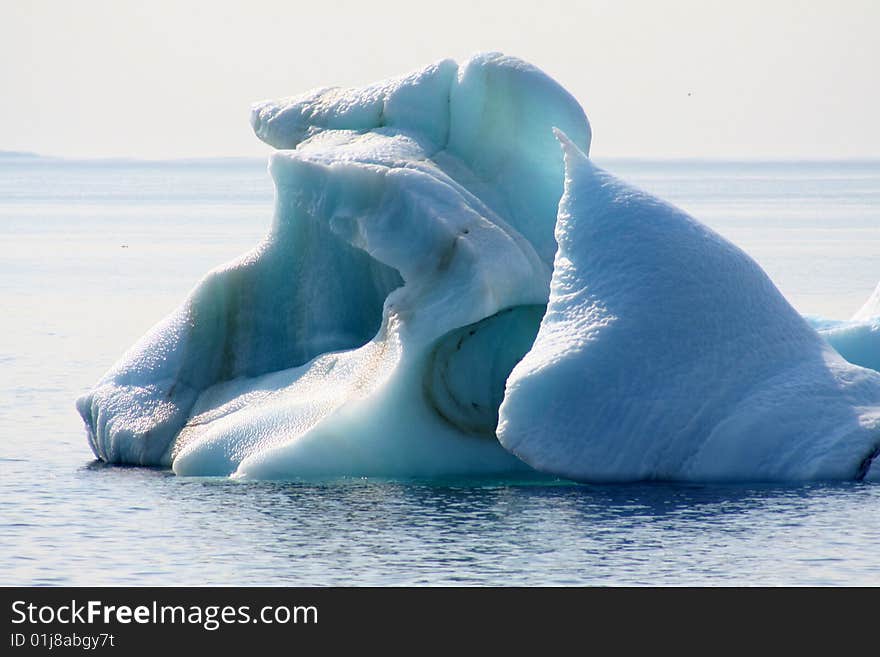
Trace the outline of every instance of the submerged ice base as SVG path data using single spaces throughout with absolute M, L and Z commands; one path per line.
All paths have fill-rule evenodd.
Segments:
M 498 54 L 484 54 L 459 65 L 448 59 L 406 76 L 360 89 L 327 88 L 254 106 L 251 122 L 257 135 L 276 149 L 269 166 L 277 190 L 275 215 L 269 235 L 252 252 L 209 273 L 175 312 L 145 335 L 78 403 L 94 454 L 107 462 L 170 466 L 178 474 L 284 479 L 354 476 L 413 477 L 516 475 L 538 471 L 585 481 L 873 478 L 880 437 L 880 374 L 846 363 L 795 313 L 756 264 L 732 245 L 671 206 L 618 182 L 588 162 L 591 128 L 579 104 L 558 84 L 528 63 Z

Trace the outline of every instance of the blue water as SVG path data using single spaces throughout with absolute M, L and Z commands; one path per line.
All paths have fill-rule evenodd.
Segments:
M 272 187 L 262 162 L 245 160 L 172 163 L 84 162 L 0 157 L 0 560 L 0 585 L 35 584 L 243 585 L 248 584 L 880 584 L 880 486 L 865 484 L 816 484 L 781 487 L 652 485 L 603 487 L 517 482 L 395 482 L 358 480 L 315 485 L 234 482 L 179 478 L 159 470 L 108 467 L 94 462 L 73 402 L 129 345 L 181 300 L 202 274 L 253 245 L 265 233 L 272 214 Z M 738 163 L 607 161 L 607 168 L 681 205 L 754 255 L 800 312 L 843 318 L 856 311 L 880 278 L 880 162 Z

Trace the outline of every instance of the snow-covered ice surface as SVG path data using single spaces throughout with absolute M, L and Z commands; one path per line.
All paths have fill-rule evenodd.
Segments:
M 503 445 L 538 469 L 582 481 L 685 480 L 791 480 L 864 478 L 878 449 L 880 373 L 848 364 L 797 314 L 753 259 L 684 212 L 626 184 L 596 166 L 562 134 L 567 176 L 556 229 L 558 246 L 548 308 L 534 346 L 509 376 L 498 433 Z
M 410 75 L 361 89 L 328 88 L 254 106 L 252 122 L 256 135 L 277 149 L 269 161 L 276 188 L 276 212 L 269 235 L 253 251 L 207 275 L 179 308 L 132 347 L 78 404 L 95 455 L 108 462 L 171 466 L 178 474 L 264 479 L 382 476 L 514 475 L 542 471 L 587 481 L 650 479 L 727 480 L 853 479 L 876 476 L 870 465 L 880 443 L 880 374 L 847 364 L 796 314 L 757 265 L 734 246 L 670 206 L 618 183 L 589 163 L 590 126 L 579 104 L 551 78 L 521 60 L 489 53 L 460 65 L 447 60 Z M 567 147 L 565 167 L 554 127 Z

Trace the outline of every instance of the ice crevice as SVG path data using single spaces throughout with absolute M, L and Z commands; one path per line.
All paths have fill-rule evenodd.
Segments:
M 845 349 L 840 327 L 804 321 L 746 254 L 683 212 L 618 180 L 589 161 L 590 126 L 579 103 L 547 74 L 516 58 L 488 52 L 462 63 L 444 60 L 414 73 L 357 89 L 325 88 L 254 106 L 250 120 L 257 136 L 275 148 L 268 167 L 276 187 L 276 207 L 269 234 L 252 252 L 207 274 L 177 310 L 143 336 L 78 403 L 95 456 L 108 462 L 172 467 L 175 474 L 259 479 L 322 479 L 338 477 L 557 476 L 583 481 L 877 479 L 875 458 L 880 440 L 880 374 L 843 359 L 876 368 L 875 347 Z

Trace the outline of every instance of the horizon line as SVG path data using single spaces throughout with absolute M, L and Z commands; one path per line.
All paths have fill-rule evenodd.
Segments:
M 591 153 L 589 157 L 598 161 L 669 163 L 761 163 L 769 164 L 784 163 L 880 163 L 880 155 L 852 156 L 769 156 L 765 155 L 752 157 L 739 155 L 735 156 L 711 155 L 652 156 L 611 154 L 599 155 Z M 61 162 L 107 164 L 122 163 L 141 164 L 179 164 L 219 162 L 266 162 L 271 152 L 264 156 L 250 155 L 187 155 L 160 157 L 124 156 L 75 156 L 53 155 L 27 151 L 6 150 L 0 149 L 0 160 L 48 160 Z

